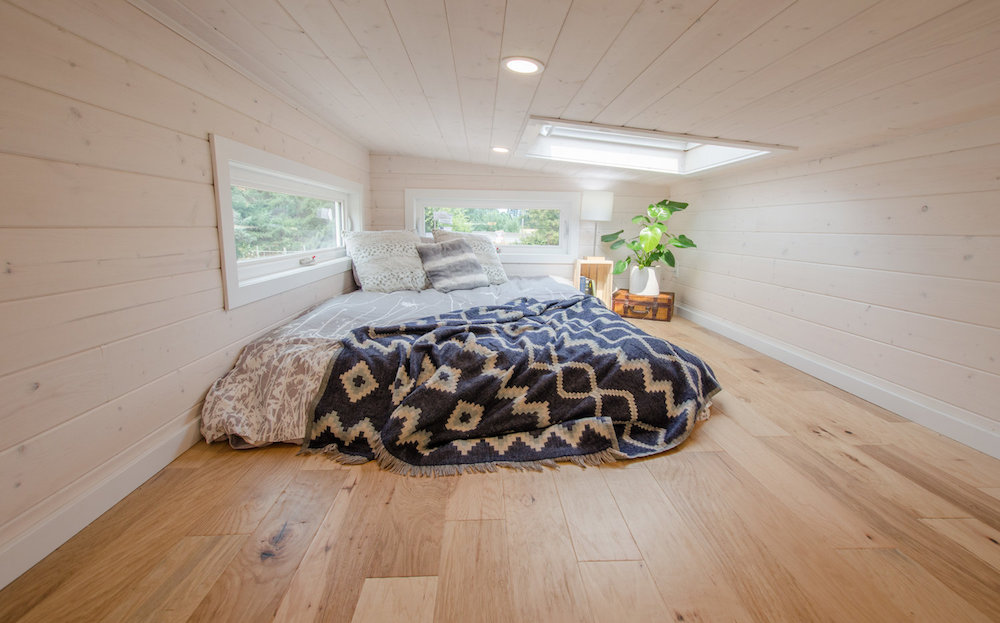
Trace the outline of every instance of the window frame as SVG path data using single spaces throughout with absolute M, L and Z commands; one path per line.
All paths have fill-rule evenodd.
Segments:
M 531 245 L 502 247 L 499 253 L 501 261 L 506 264 L 572 264 L 577 258 L 579 243 L 579 219 L 581 199 L 581 192 L 441 189 L 409 189 L 405 190 L 405 227 L 422 235 L 431 234 L 425 231 L 424 209 L 442 202 L 448 207 L 536 209 L 555 209 L 560 211 L 560 243 L 558 247 L 535 246 Z
M 344 247 L 303 251 L 275 257 L 238 261 L 235 240 L 235 222 L 232 204 L 231 187 L 234 183 L 264 190 L 343 202 L 343 229 L 350 230 L 353 223 L 361 222 L 363 188 L 361 184 L 283 157 L 211 133 L 215 188 L 225 309 L 229 310 L 348 271 L 351 266 Z M 316 255 L 316 262 L 303 265 L 301 261 L 307 261 Z

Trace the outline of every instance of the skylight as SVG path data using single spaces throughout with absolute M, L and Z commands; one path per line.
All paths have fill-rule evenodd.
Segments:
M 522 143 L 526 148 L 524 156 L 577 163 L 686 175 L 764 155 L 776 150 L 796 149 L 790 147 L 659 132 L 531 116 Z

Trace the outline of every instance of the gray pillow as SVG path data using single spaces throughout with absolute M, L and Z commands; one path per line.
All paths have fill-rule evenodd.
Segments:
M 483 268 L 491 284 L 499 284 L 506 283 L 508 279 L 493 242 L 486 235 L 471 233 L 464 233 L 441 230 L 433 230 L 434 240 L 439 243 L 455 240 L 464 240 L 470 245 Z
M 421 259 L 423 267 L 434 289 L 444 292 L 469 289 L 486 286 L 490 283 L 471 246 L 466 241 L 458 239 L 447 242 L 415 245 Z
M 375 232 L 344 232 L 346 250 L 356 270 L 357 278 L 363 290 L 381 292 L 391 292 L 401 290 L 421 290 L 430 286 L 416 250 L 419 239 L 415 232 L 399 231 L 377 231 Z

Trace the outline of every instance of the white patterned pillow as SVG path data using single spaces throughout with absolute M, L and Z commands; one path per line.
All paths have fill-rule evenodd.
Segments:
M 375 231 L 373 232 L 344 232 L 347 253 L 355 267 L 357 278 L 363 290 L 378 292 L 392 292 L 402 290 L 420 290 L 431 287 L 415 246 L 421 241 L 415 232 L 407 231 Z
M 433 230 L 434 240 L 439 243 L 455 240 L 464 240 L 471 246 L 491 284 L 499 284 L 506 283 L 508 279 L 493 242 L 486 235 L 471 233 L 464 233 L 441 230 Z

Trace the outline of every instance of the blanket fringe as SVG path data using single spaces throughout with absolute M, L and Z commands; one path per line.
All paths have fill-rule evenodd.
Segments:
M 402 476 L 435 477 L 455 476 L 465 473 L 478 473 L 497 472 L 501 467 L 520 471 L 542 471 L 546 468 L 558 468 L 558 463 L 571 463 L 583 467 L 594 466 L 611 463 L 628 458 L 619 451 L 611 448 L 590 454 L 529 461 L 499 461 L 465 464 L 427 465 L 425 466 L 409 464 L 390 454 L 381 443 L 374 443 L 375 460 L 380 468 Z M 358 465 L 370 461 L 366 457 L 342 453 L 334 444 L 320 448 L 301 448 L 298 454 L 322 454 L 344 465 Z
M 371 460 L 362 456 L 348 454 L 342 453 L 334 443 L 321 448 L 309 448 L 304 446 L 299 449 L 298 455 L 323 454 L 333 460 L 346 465 L 358 465 L 366 463 Z

